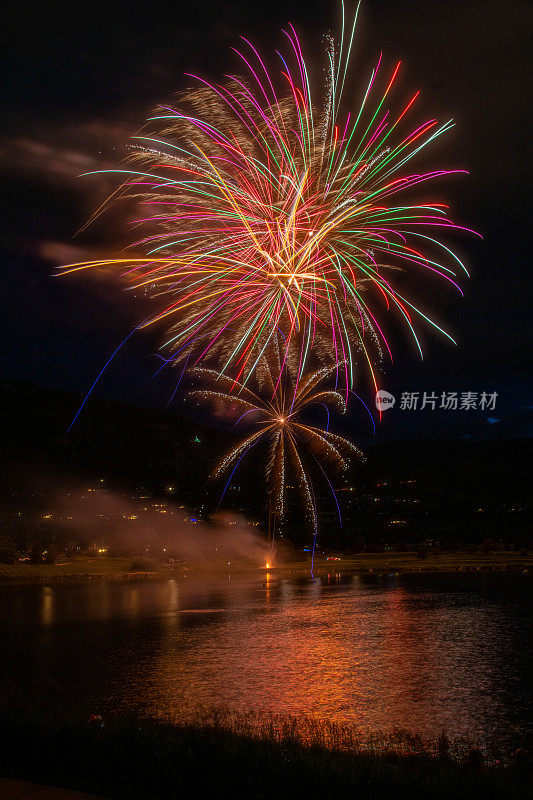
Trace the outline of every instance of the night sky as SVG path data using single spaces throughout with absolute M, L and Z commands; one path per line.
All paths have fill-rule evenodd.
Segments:
M 242 33 L 267 53 L 282 44 L 282 27 L 292 21 L 320 80 L 324 32 L 336 30 L 338 5 L 333 1 L 173 2 L 123 2 L 76 4 L 42 3 L 40 9 L 12 3 L 3 53 L 3 130 L 0 140 L 4 208 L 1 253 L 3 272 L 2 313 L 4 328 L 0 378 L 23 379 L 50 388 L 85 392 L 117 344 L 126 336 L 143 311 L 108 279 L 52 277 L 56 265 L 95 257 L 121 247 L 127 241 L 120 213 L 111 213 L 80 236 L 74 235 L 110 188 L 101 177 L 79 178 L 80 173 L 113 166 L 123 157 L 128 137 L 137 131 L 153 106 L 192 84 L 182 73 L 194 72 L 213 78 L 238 70 L 238 60 L 231 50 Z M 385 364 L 381 385 L 398 396 L 402 391 L 498 391 L 497 408 L 489 417 L 479 412 L 386 412 L 377 439 L 407 436 L 532 436 L 533 383 L 531 377 L 531 228 L 528 210 L 531 179 L 528 123 L 532 8 L 529 0 L 420 2 L 416 0 L 365 0 L 351 68 L 364 80 L 382 49 L 390 66 L 400 57 L 404 65 L 399 97 L 419 87 L 425 96 L 419 112 L 456 120 L 458 126 L 431 149 L 431 165 L 467 168 L 471 175 L 450 177 L 439 185 L 440 196 L 451 203 L 455 220 L 484 234 L 484 241 L 465 236 L 456 240 L 472 274 L 462 299 L 433 280 L 412 291 L 458 341 L 458 346 L 423 330 L 425 361 L 421 362 L 406 334 L 396 336 L 395 364 Z M 98 395 L 154 406 L 164 406 L 174 384 L 170 373 L 153 381 L 158 337 L 155 331 L 137 336 L 98 386 Z M 355 408 L 350 422 L 355 437 L 364 441 L 370 431 L 364 413 Z M 359 391 L 369 404 L 373 398 L 367 381 Z

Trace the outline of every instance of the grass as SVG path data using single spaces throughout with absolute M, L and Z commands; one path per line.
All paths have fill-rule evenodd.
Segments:
M 424 558 L 420 558 L 413 552 L 396 553 L 392 552 L 384 553 L 368 553 L 351 556 L 341 557 L 340 561 L 326 561 L 318 559 L 317 568 L 335 572 L 338 568 L 368 571 L 390 571 L 409 572 L 428 571 L 435 572 L 439 571 L 499 569 L 527 569 L 532 566 L 533 560 L 532 556 L 525 556 L 512 552 L 490 553 L 443 552 L 437 555 L 430 553 Z
M 64 563 L 52 564 L 39 564 L 21 563 L 10 565 L 0 564 L 0 581 L 21 581 L 36 582 L 47 579 L 100 577 L 119 578 L 135 574 L 131 572 L 132 565 L 137 559 L 130 558 L 110 557 L 80 557 Z M 161 566 L 154 563 L 153 572 L 157 574 L 157 568 Z
M 351 797 L 376 800 L 389 797 L 429 800 L 506 800 L 526 800 L 532 787 L 527 767 L 523 762 L 508 766 L 484 764 L 480 751 L 450 744 L 444 736 L 432 743 L 400 731 L 388 736 L 375 736 L 365 741 L 352 729 L 305 718 L 255 717 L 206 711 L 187 724 L 177 726 L 155 721 L 121 718 L 106 720 L 103 727 L 60 713 L 41 715 L 13 711 L 0 717 L 0 775 L 101 794 L 121 800 L 162 800 L 196 798 L 278 798 Z
M 22 563 L 12 565 L 0 564 L 0 582 L 33 582 L 96 579 L 156 578 L 182 575 L 184 571 L 190 573 L 252 573 L 259 570 L 264 572 L 264 566 L 242 562 L 232 562 L 231 571 L 226 564 L 190 563 L 184 566 L 171 566 L 156 562 L 146 565 L 142 571 L 131 571 L 137 558 L 90 557 L 80 557 L 68 562 L 51 565 L 37 565 Z M 439 555 L 429 554 L 424 558 L 418 558 L 413 552 L 397 553 L 367 553 L 354 556 L 342 556 L 340 561 L 326 561 L 324 557 L 315 558 L 315 574 L 326 574 L 340 571 L 381 572 L 435 572 L 458 571 L 522 570 L 529 570 L 533 565 L 533 558 L 513 552 L 485 553 L 445 552 Z M 269 570 L 272 574 L 309 573 L 310 561 L 301 561 L 277 564 Z

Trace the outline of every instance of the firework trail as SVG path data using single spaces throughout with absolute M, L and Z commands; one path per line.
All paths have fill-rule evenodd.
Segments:
M 395 311 L 406 324 L 422 354 L 416 330 L 417 321 L 430 324 L 452 339 L 394 283 L 399 269 L 417 283 L 428 274 L 456 285 L 457 273 L 467 271 L 447 242 L 447 235 L 459 229 L 447 215 L 447 207 L 439 202 L 413 202 L 413 189 L 459 170 L 411 171 L 411 162 L 420 151 L 452 127 L 453 122 L 409 122 L 419 91 L 399 105 L 393 100 L 400 63 L 387 73 L 381 56 L 371 73 L 358 109 L 347 111 L 343 100 L 359 4 L 351 27 L 344 27 L 344 10 L 339 47 L 328 39 L 326 87 L 313 93 L 300 43 L 292 26 L 285 32 L 287 53 L 276 52 L 280 70 L 270 71 L 253 44 L 244 39 L 243 52 L 237 51 L 246 74 L 213 84 L 191 75 L 199 88 L 183 93 L 176 107 L 160 107 L 134 141 L 128 164 L 112 172 L 123 180 L 108 202 L 134 198 L 141 212 L 134 224 L 144 235 L 130 244 L 127 256 L 69 265 L 64 273 L 102 265 L 121 273 L 130 288 L 143 289 L 153 300 L 156 310 L 140 327 L 160 323 L 168 326 L 163 345 L 170 360 L 212 366 L 246 385 L 278 330 L 286 339 L 280 377 L 291 352 L 298 352 L 298 379 L 318 363 L 336 362 L 346 393 L 353 385 L 359 360 L 372 371 L 382 352 L 392 350 L 383 331 L 384 311 Z
M 361 451 L 345 438 L 326 430 L 308 424 L 301 418 L 310 407 L 317 404 L 333 407 L 343 414 L 346 410 L 345 399 L 340 392 L 324 387 L 324 383 L 336 369 L 336 364 L 322 367 L 308 374 L 295 384 L 287 379 L 279 380 L 279 362 L 272 364 L 269 358 L 264 358 L 261 365 L 262 375 L 258 392 L 240 383 L 236 386 L 234 378 L 206 368 L 196 368 L 192 374 L 207 384 L 207 388 L 190 392 L 188 397 L 199 402 L 222 404 L 240 415 L 236 424 L 249 428 L 246 437 L 226 455 L 213 472 L 214 479 L 230 473 L 229 481 L 243 458 L 259 443 L 267 444 L 268 453 L 265 472 L 269 509 L 269 527 L 272 538 L 284 516 L 286 501 L 286 480 L 288 475 L 295 479 L 314 532 L 317 530 L 317 513 L 309 463 L 321 470 L 331 488 L 328 472 L 334 474 L 348 469 L 350 456 L 362 457 Z

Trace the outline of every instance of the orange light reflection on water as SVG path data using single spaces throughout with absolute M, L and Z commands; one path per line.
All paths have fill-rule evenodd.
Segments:
M 280 577 L 268 571 L 259 579 L 236 579 L 232 581 L 175 581 L 130 585 L 101 584 L 70 589 L 40 589 L 40 622 L 48 631 L 85 620 L 109 633 L 106 667 L 112 673 L 109 682 L 116 687 L 108 705 L 111 709 L 119 697 L 121 705 L 136 704 L 143 713 L 180 719 L 201 706 L 223 706 L 233 710 L 307 715 L 356 726 L 361 732 L 390 731 L 396 727 L 437 735 L 443 727 L 452 735 L 466 735 L 481 742 L 488 728 L 506 717 L 501 681 L 513 669 L 501 652 L 509 634 L 505 615 L 494 613 L 494 606 L 462 595 L 419 591 L 405 586 L 399 577 L 370 578 L 333 576 L 327 581 Z M 122 618 L 119 627 L 112 620 Z

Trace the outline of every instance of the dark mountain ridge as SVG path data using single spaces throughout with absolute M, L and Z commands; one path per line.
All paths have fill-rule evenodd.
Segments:
M 69 434 L 67 430 L 81 402 L 76 394 L 45 389 L 23 382 L 3 380 L 0 384 L 3 483 L 2 494 L 4 504 L 42 504 L 59 485 L 101 479 L 112 489 L 163 495 L 170 482 L 175 486 L 175 499 L 195 509 L 203 505 L 209 510 L 216 506 L 221 492 L 208 478 L 218 460 L 238 438 L 231 430 L 217 429 L 170 410 L 155 410 L 98 398 L 90 399 Z M 365 450 L 365 462 L 356 465 L 336 483 L 344 522 L 342 532 L 335 523 L 334 504 L 319 487 L 317 499 L 331 545 L 347 548 L 355 537 L 378 537 L 380 541 L 414 540 L 429 536 L 476 539 L 492 536 L 503 539 L 526 535 L 531 525 L 531 492 L 530 469 L 533 441 L 529 439 L 505 439 L 477 442 L 454 439 L 435 440 L 415 439 L 369 446 Z M 238 470 L 224 500 L 224 504 L 259 518 L 265 505 L 262 471 L 251 462 Z M 297 541 L 303 524 L 295 512 L 292 523 Z M 290 537 L 291 519 L 287 528 Z

